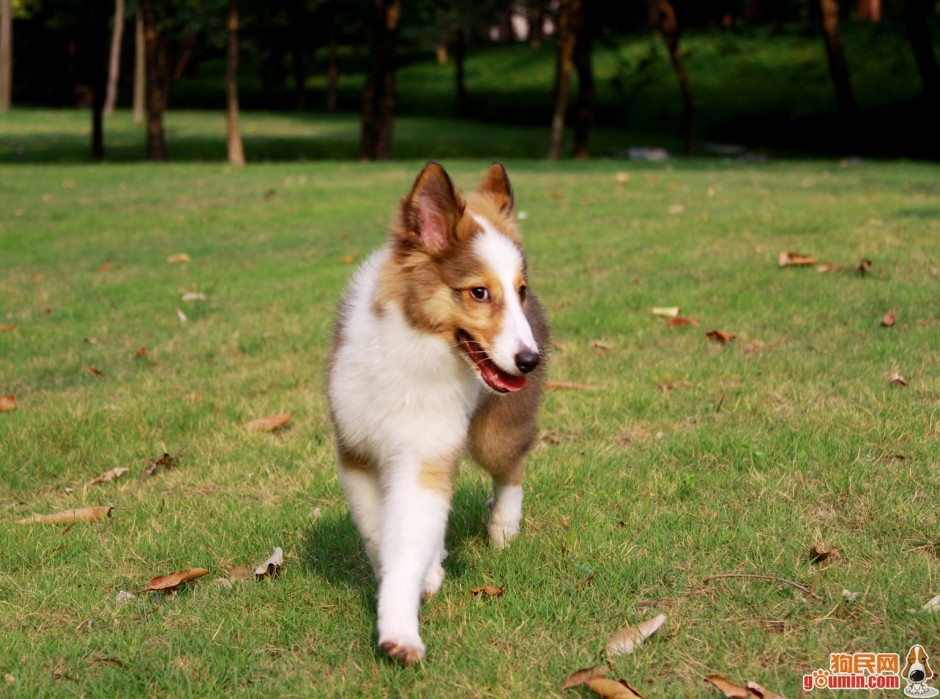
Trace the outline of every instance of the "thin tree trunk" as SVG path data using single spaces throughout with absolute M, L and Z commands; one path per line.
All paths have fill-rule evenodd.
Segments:
M 853 129 L 857 110 L 857 105 L 852 88 L 849 73 L 839 32 L 839 5 L 837 0 L 819 0 L 824 37 L 831 78 L 833 82 L 839 112 L 848 127 Z
M 543 39 L 544 3 L 540 0 L 537 2 L 531 2 L 528 6 L 528 41 L 532 48 L 540 48 Z
M 183 42 L 179 56 L 173 70 L 172 77 L 173 81 L 179 80 L 185 72 L 193 56 L 196 47 L 197 41 L 196 37 L 192 34 L 187 36 Z
M 878 23 L 881 19 L 881 0 L 859 0 L 856 11 L 859 19 Z
M 362 121 L 362 134 L 360 148 L 360 159 L 365 160 L 388 159 L 391 149 L 395 95 L 394 55 L 401 7 L 400 0 L 374 0 L 374 31 L 370 72 L 363 94 Z
M 466 47 L 466 39 L 463 27 L 458 27 L 456 31 L 453 50 L 455 67 L 455 90 L 456 104 L 458 116 L 465 118 L 469 116 L 470 110 L 470 106 L 469 97 L 466 86 L 465 71 Z
M 548 158 L 554 160 L 561 157 L 563 148 L 565 116 L 568 105 L 575 39 L 572 24 L 573 18 L 579 11 L 581 0 L 560 0 L 558 12 L 556 36 L 556 63 L 552 117 L 551 122 Z
M 144 119 L 146 87 L 146 62 L 145 43 L 142 16 L 138 8 L 135 23 L 135 54 L 133 88 L 133 103 L 132 108 L 134 123 L 142 123 Z
M 328 50 L 327 92 L 326 99 L 326 108 L 329 113 L 335 113 L 338 108 L 338 93 L 339 73 L 338 48 L 334 30 L 331 28 Z
M 672 64 L 678 80 L 682 96 L 686 129 L 685 134 L 685 154 L 692 157 L 695 153 L 696 127 L 696 116 L 689 78 L 681 56 L 679 45 L 679 29 L 675 11 L 669 0 L 655 0 L 656 4 L 659 29 L 668 48 Z
M 143 19 L 146 55 L 147 131 L 147 159 L 153 161 L 165 161 L 167 154 L 163 125 L 163 115 L 166 107 L 167 63 L 164 40 L 158 30 L 153 0 L 140 0 L 140 8 Z
M 105 115 L 112 115 L 115 108 L 120 71 L 121 44 L 124 26 L 124 0 L 115 0 L 114 20 L 108 68 L 107 89 L 103 109 Z
M 12 87 L 12 11 L 11 0 L 0 0 L 0 112 L 7 112 L 11 109 Z
M 924 94 L 928 107 L 935 117 L 940 115 L 940 71 L 934 51 L 928 21 L 932 3 L 928 0 L 906 0 L 904 8 L 904 18 L 910 43 L 920 75 Z
M 237 0 L 228 0 L 227 19 L 228 42 L 227 51 L 226 78 L 227 106 L 227 143 L 228 163 L 235 165 L 245 165 L 245 159 L 239 123 L 238 77 L 239 45 L 238 41 L 239 15 Z
M 582 0 L 580 14 L 576 21 L 575 42 L 573 58 L 578 75 L 578 112 L 575 133 L 575 157 L 581 159 L 589 158 L 589 131 L 595 121 L 596 95 L 592 62 L 592 13 L 591 0 Z

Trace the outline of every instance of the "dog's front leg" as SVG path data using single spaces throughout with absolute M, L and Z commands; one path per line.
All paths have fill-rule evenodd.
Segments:
M 378 601 L 378 640 L 381 648 L 407 665 L 421 659 L 426 651 L 418 630 L 418 613 L 422 591 L 426 586 L 425 579 L 432 567 L 439 566 L 450 503 L 453 470 L 456 460 L 456 455 L 422 462 L 395 464 L 385 482 L 382 510 L 382 528 L 379 554 L 381 571 Z

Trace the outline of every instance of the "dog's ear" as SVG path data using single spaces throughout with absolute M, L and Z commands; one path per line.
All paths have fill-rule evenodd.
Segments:
M 449 247 L 454 240 L 456 225 L 463 214 L 464 204 L 443 167 L 435 162 L 428 162 L 416 179 L 411 192 L 402 202 L 401 211 L 401 229 L 398 236 L 417 244 L 431 252 L 440 252 Z
M 511 212 L 514 206 L 514 198 L 512 188 L 507 174 L 505 169 L 501 163 L 495 162 L 491 166 L 486 177 L 480 187 L 479 191 L 490 195 L 496 200 L 501 212 L 507 213 Z
M 930 679 L 934 677 L 935 674 L 932 669 L 929 663 L 929 657 L 925 654 L 923 663 L 925 668 L 926 679 Z
M 900 674 L 900 676 L 906 678 L 910 670 L 911 662 L 909 657 L 908 657 L 905 665 Z

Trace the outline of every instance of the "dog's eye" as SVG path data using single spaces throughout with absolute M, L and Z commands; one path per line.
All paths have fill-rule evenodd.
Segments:
M 520 286 L 518 293 L 521 301 L 525 301 L 527 294 L 527 287 L 523 285 L 524 286 Z
M 488 290 L 484 287 L 475 287 L 470 290 L 471 297 L 478 301 L 484 302 L 489 300 L 489 295 Z

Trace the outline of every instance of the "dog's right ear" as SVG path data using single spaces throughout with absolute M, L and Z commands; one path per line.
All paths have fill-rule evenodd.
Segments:
M 400 239 L 416 244 L 432 253 L 444 251 L 454 240 L 456 226 L 463 213 L 464 204 L 461 198 L 456 192 L 450 179 L 443 167 L 435 162 L 428 162 L 416 179 L 411 192 L 403 201 L 401 207 L 401 229 L 398 233 Z

